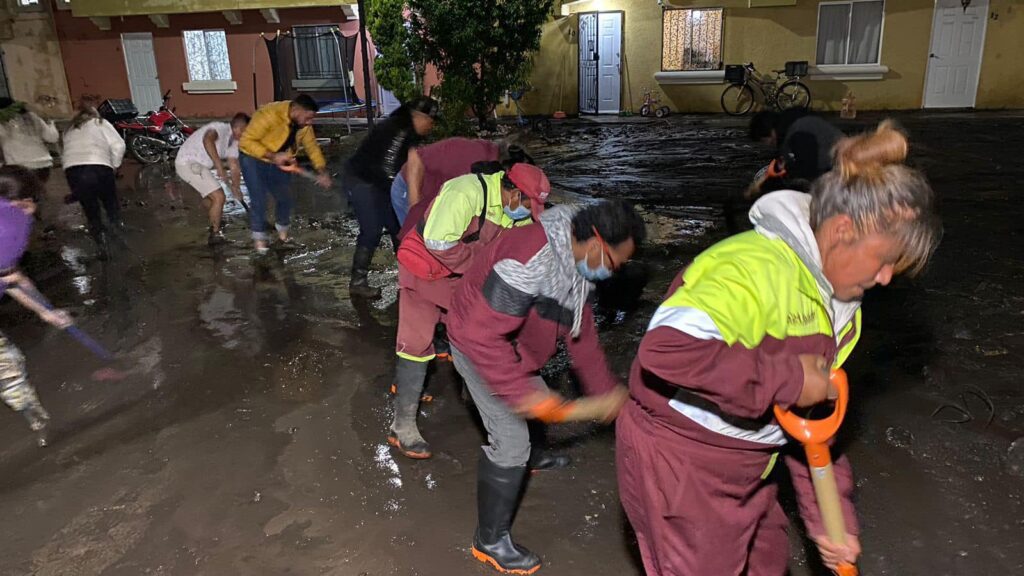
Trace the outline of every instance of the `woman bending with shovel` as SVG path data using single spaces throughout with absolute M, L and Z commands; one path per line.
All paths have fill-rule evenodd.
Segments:
M 921 271 L 942 235 L 931 188 L 920 174 L 902 164 L 908 151 L 905 137 L 886 122 L 873 133 L 844 139 L 836 145 L 834 169 L 814 182 L 811 195 L 787 190 L 768 194 L 755 203 L 750 213 L 755 230 L 734 236 L 701 253 L 680 275 L 652 319 L 631 371 L 630 396 L 617 422 L 617 467 L 621 500 L 636 534 L 648 576 L 723 575 L 781 575 L 786 573 L 788 556 L 787 519 L 776 499 L 777 487 L 769 475 L 787 438 L 773 416 L 773 408 L 808 407 L 830 399 L 829 370 L 841 367 L 860 336 L 860 299 L 874 285 L 887 285 L 895 274 Z M 838 457 L 834 466 L 846 531 L 840 542 L 826 536 L 805 461 L 787 455 L 802 517 L 827 566 L 834 570 L 854 564 L 860 551 L 857 523 L 851 498 L 853 483 L 848 461 Z

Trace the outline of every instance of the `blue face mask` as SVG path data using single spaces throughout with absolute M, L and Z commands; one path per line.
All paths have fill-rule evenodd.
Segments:
M 579 273 L 587 280 L 593 282 L 606 280 L 612 276 L 611 270 L 604 265 L 604 254 L 602 251 L 602 263 L 595 269 L 591 269 L 588 264 L 586 256 L 585 258 L 577 262 L 577 268 Z
M 513 210 L 507 205 L 503 206 L 503 210 L 507 217 L 515 221 L 522 220 L 531 216 L 531 212 L 529 208 L 523 206 L 521 200 L 519 206 Z

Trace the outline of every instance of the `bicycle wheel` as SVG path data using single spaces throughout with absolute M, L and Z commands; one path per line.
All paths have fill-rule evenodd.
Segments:
M 794 80 L 784 82 L 780 88 L 777 97 L 777 105 L 780 110 L 795 108 L 807 109 L 810 105 L 811 100 L 811 96 L 809 88 L 801 82 Z
M 721 98 L 721 105 L 725 113 L 735 116 L 744 115 L 752 109 L 754 102 L 754 95 L 752 90 L 749 85 L 742 85 L 732 84 L 723 91 Z

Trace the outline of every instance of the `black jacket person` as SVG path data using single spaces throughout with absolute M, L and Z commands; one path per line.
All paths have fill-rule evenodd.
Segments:
M 369 286 L 367 279 L 369 267 L 383 231 L 387 230 L 397 250 L 400 227 L 390 201 L 391 182 L 405 163 L 410 149 L 431 132 L 438 109 L 437 101 L 422 96 L 404 104 L 371 131 L 347 163 L 345 185 L 349 199 L 355 211 L 360 229 L 353 259 L 350 294 L 355 296 L 378 297 L 380 290 Z

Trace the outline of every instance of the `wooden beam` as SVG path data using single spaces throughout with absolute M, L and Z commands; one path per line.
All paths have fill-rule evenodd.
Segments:
M 241 11 L 235 10 L 230 10 L 224 11 L 222 13 L 228 22 L 232 25 L 238 25 L 242 23 L 243 19 Z
M 147 17 L 153 22 L 153 24 L 159 28 L 169 28 L 169 19 L 168 15 L 164 14 L 151 14 Z
M 278 13 L 276 9 L 271 8 L 269 9 L 264 9 L 260 10 L 261 15 L 263 16 L 267 23 L 274 24 L 280 23 L 280 18 Z
M 90 17 L 90 21 L 100 29 L 98 30 L 107 31 L 111 30 L 111 22 L 109 17 L 101 16 L 95 17 Z
M 347 20 L 355 20 L 359 19 L 358 5 L 350 4 L 346 5 L 342 5 L 341 8 L 343 13 Z

